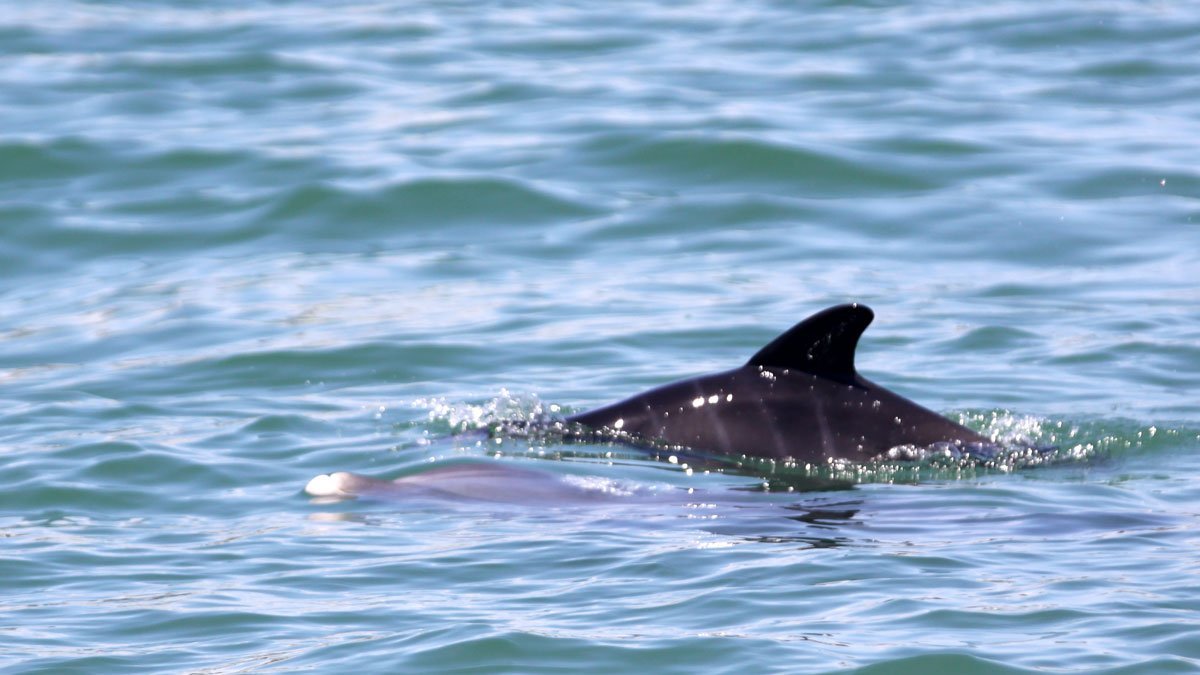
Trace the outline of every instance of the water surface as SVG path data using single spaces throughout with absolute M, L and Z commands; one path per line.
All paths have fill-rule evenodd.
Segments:
M 1194 166 L 1200 129 L 1200 15 L 1180 4 L 999 2 L 970 8 L 950 3 L 453 3 L 348 2 L 336 8 L 272 3 L 48 2 L 10 4 L 0 15 L 0 622 L 0 668 L 26 671 L 337 671 L 974 672 L 1193 672 L 1200 663 L 1200 601 L 1194 564 L 1200 549 L 1200 175 Z M 504 417 L 596 406 L 674 379 L 735 366 L 810 312 L 844 301 L 866 302 L 878 316 L 860 344 L 858 367 L 867 377 L 988 434 L 1078 450 L 1076 459 L 1033 468 L 868 476 L 848 490 L 764 491 L 768 470 L 710 474 L 622 449 L 447 439 L 449 431 Z M 462 462 L 495 462 L 608 491 L 600 502 L 442 499 L 312 502 L 302 489 L 313 476 L 343 470 L 390 479 Z

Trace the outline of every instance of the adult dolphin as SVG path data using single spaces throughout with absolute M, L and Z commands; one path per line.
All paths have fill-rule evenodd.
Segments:
M 757 352 L 746 364 L 732 370 L 676 382 L 637 395 L 615 404 L 568 417 L 566 421 L 593 433 L 639 443 L 686 448 L 696 452 L 725 456 L 748 456 L 788 461 L 811 462 L 841 459 L 859 462 L 884 457 L 890 449 L 903 446 L 929 447 L 947 443 L 959 448 L 983 448 L 990 443 L 986 438 L 860 376 L 855 369 L 854 358 L 858 340 L 875 315 L 862 304 L 847 304 L 828 308 L 800 322 Z

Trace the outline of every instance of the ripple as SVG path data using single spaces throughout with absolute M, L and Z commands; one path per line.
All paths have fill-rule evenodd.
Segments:
M 90 157 L 99 150 L 98 146 L 77 138 L 62 138 L 46 142 L 7 140 L 0 142 L 0 181 L 4 181 L 11 188 L 30 182 L 68 179 L 82 175 L 90 164 Z
M 138 77 L 206 79 L 211 78 L 236 78 L 293 75 L 308 75 L 322 71 L 308 62 L 265 51 L 240 50 L 179 53 L 175 51 L 151 52 L 143 51 L 106 60 L 103 69 L 110 69 L 121 74 Z
M 380 234 L 392 229 L 490 224 L 520 223 L 529 226 L 555 221 L 584 218 L 596 212 L 591 207 L 515 181 L 480 177 L 418 179 L 371 190 L 357 191 L 330 185 L 309 185 L 298 187 L 279 197 L 258 218 L 259 223 L 273 227 L 307 225 L 313 234 L 341 238 L 353 234 Z
M 1148 169 L 1119 169 L 1087 172 L 1083 175 L 1049 182 L 1049 187 L 1058 195 L 1073 199 L 1114 199 L 1150 196 L 1165 198 L 1180 197 L 1191 199 L 1200 199 L 1200 177 L 1173 169 L 1154 170 Z
M 791 194 L 830 198 L 884 192 L 913 192 L 931 189 L 935 185 L 914 172 L 885 170 L 867 158 L 852 159 L 830 152 L 750 138 L 699 136 L 676 136 L 650 140 L 629 136 L 605 136 L 590 140 L 579 150 L 593 157 L 597 163 L 626 171 L 649 172 L 660 179 L 667 178 L 693 185 L 754 185 L 787 188 Z
M 1034 345 L 1040 341 L 1043 337 L 1026 330 L 1004 326 L 983 326 L 972 330 L 955 339 L 947 346 L 955 350 L 976 351 L 976 352 L 999 351 L 1010 353 L 1014 350 Z
M 651 43 L 653 41 L 643 33 L 624 33 L 590 30 L 574 32 L 554 31 L 549 32 L 539 31 L 534 35 L 485 40 L 480 44 L 487 49 L 500 53 L 507 53 L 554 58 L 577 56 L 600 57 L 616 52 L 637 48 Z
M 976 673 L 982 675 L 1032 675 L 1043 672 L 1039 669 L 1028 669 L 1009 666 L 997 660 L 989 659 L 960 651 L 956 651 L 880 660 L 870 665 L 852 670 L 842 671 L 847 673 L 852 672 L 861 675 L 885 674 L 890 675 L 921 675 L 932 672 Z

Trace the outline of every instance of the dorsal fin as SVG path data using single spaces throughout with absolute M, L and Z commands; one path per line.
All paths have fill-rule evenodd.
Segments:
M 751 358 L 746 365 L 794 369 L 852 384 L 856 375 L 854 364 L 855 351 L 858 340 L 875 315 L 868 307 L 855 303 L 831 307 L 815 314 L 797 324 L 764 347 Z

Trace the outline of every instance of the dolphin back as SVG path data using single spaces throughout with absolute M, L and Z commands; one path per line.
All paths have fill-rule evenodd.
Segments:
M 880 457 L 896 446 L 914 446 L 987 444 L 987 438 L 858 375 L 854 362 L 858 341 L 875 314 L 862 304 L 844 304 L 826 309 L 805 319 L 766 345 L 739 368 L 668 384 L 605 407 L 568 417 L 566 421 L 620 441 L 677 447 L 715 455 L 738 455 L 809 462 L 836 459 L 864 461 Z

